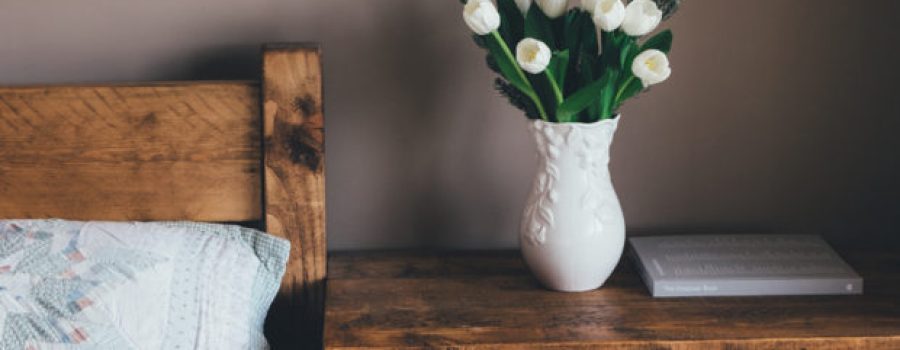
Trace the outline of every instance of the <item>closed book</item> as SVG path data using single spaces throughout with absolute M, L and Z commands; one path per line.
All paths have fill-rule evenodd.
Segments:
M 676 235 L 629 237 L 630 251 L 638 269 L 652 296 L 657 297 L 728 296 L 863 294 L 863 279 L 818 235 L 788 235 L 743 234 L 739 235 Z

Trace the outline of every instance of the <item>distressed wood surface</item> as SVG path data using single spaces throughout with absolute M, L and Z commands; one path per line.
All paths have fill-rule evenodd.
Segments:
M 186 83 L 130 85 L 59 86 L 0 88 L 0 218 L 57 218 L 104 220 L 156 220 L 251 221 L 261 219 L 260 126 L 257 83 L 246 82 Z
M 321 348 L 321 337 L 326 267 L 325 226 L 325 179 L 324 126 L 322 96 L 321 57 L 318 47 L 310 45 L 287 45 L 267 45 L 263 53 L 262 105 L 265 152 L 265 221 L 268 232 L 290 239 L 293 244 L 291 256 L 281 290 L 268 318 L 281 320 L 272 324 L 267 331 L 275 346 L 290 344 L 294 348 Z
M 274 348 L 320 348 L 325 274 L 324 138 L 320 55 L 316 45 L 272 45 L 263 49 L 263 82 L 184 82 L 74 86 L 44 86 L 0 88 L 0 218 L 62 218 L 84 220 L 178 220 L 244 222 L 263 221 L 268 232 L 291 240 L 292 249 L 281 290 L 270 311 L 266 327 Z
M 326 349 L 475 348 L 498 349 L 553 348 L 660 349 L 900 349 L 900 255 L 897 251 L 868 241 L 868 246 L 850 244 L 836 247 L 865 279 L 865 296 L 744 297 L 652 299 L 628 261 L 623 261 L 604 288 L 586 293 L 563 293 L 546 291 L 532 278 L 517 252 L 411 253 L 405 252 L 337 253 L 330 258 L 325 331 Z

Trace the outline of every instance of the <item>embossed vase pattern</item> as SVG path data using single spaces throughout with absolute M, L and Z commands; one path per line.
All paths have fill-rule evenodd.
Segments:
M 599 288 L 610 275 L 621 257 L 625 236 L 624 217 L 610 178 L 608 167 L 610 147 L 619 117 L 589 124 L 581 123 L 550 123 L 539 120 L 529 122 L 529 128 L 537 143 L 538 168 L 521 222 L 520 245 L 524 259 L 537 279 L 549 289 L 561 291 L 585 291 Z

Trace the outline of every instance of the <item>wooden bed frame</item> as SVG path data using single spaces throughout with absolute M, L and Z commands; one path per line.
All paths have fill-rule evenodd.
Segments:
M 59 86 L 0 87 L 0 218 L 62 218 L 76 220 L 182 220 L 243 223 L 291 240 L 292 248 L 282 287 L 267 319 L 266 330 L 274 348 L 320 348 L 326 267 L 324 154 L 321 63 L 320 49 L 314 44 L 267 44 L 262 51 L 262 76 L 260 81 L 224 82 L 205 81 Z

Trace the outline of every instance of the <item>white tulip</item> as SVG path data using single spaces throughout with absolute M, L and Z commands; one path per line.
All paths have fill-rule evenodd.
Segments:
M 545 14 L 551 19 L 560 17 L 566 12 L 568 5 L 568 0 L 535 0 L 538 5 Z
M 500 25 L 501 20 L 498 12 L 493 3 L 489 0 L 469 0 L 464 7 L 463 16 L 465 22 L 470 28 L 474 32 L 479 35 L 486 35 L 496 30 Z
M 593 13 L 595 7 L 598 0 L 582 0 L 581 2 L 581 6 L 580 6 L 582 10 L 588 12 Z
M 629 35 L 634 36 L 643 36 L 655 29 L 661 21 L 663 13 L 653 1 L 649 0 L 635 0 L 627 5 L 625 12 L 625 18 L 621 28 Z
M 597 0 L 593 9 L 593 21 L 597 27 L 607 32 L 613 31 L 619 28 L 625 19 L 626 13 L 625 5 L 619 0 Z
M 533 74 L 538 74 L 544 71 L 547 67 L 552 57 L 552 53 L 548 46 L 541 41 L 531 38 L 525 38 L 518 43 L 516 47 L 516 59 L 521 68 L 527 72 Z
M 523 14 L 523 15 L 527 13 L 529 9 L 532 4 L 532 0 L 515 0 L 515 2 L 517 6 Z
M 632 66 L 632 71 L 634 75 L 640 79 L 645 88 L 651 85 L 657 84 L 667 79 L 671 74 L 668 58 L 663 52 L 655 49 L 650 49 L 642 52 L 635 57 Z

